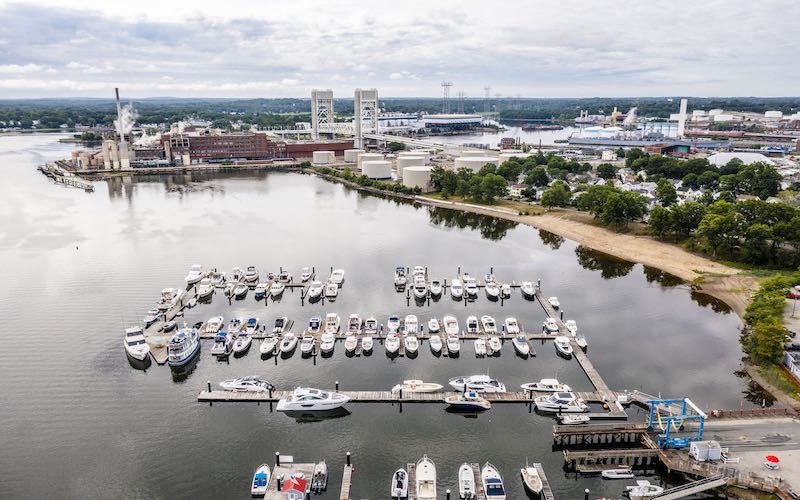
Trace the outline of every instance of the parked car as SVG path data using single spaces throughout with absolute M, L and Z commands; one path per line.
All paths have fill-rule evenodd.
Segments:
M 792 299 L 796 299 L 800 298 L 800 285 L 799 285 L 792 287 L 787 294 L 788 298 Z
M 796 342 L 793 342 L 793 343 L 786 345 L 785 348 L 786 351 L 800 351 L 800 343 Z

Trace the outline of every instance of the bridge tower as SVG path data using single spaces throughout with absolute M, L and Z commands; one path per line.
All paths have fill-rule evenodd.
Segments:
M 378 125 L 378 116 L 379 112 L 378 103 L 378 93 L 377 89 L 365 89 L 356 88 L 354 94 L 354 126 L 355 130 L 354 143 L 354 148 L 362 148 L 364 145 L 363 137 L 364 129 L 377 133 L 379 132 Z
M 320 136 L 320 128 L 324 125 L 332 125 L 334 121 L 333 94 L 332 90 L 319 90 L 313 89 L 311 95 L 311 109 L 313 137 L 314 140 L 319 140 Z

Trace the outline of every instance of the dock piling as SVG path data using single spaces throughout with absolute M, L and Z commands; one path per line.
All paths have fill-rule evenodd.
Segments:
M 451 499 L 451 493 L 450 489 L 447 489 L 446 492 L 446 499 L 449 500 Z
M 337 381 L 339 380 L 335 381 L 335 388 L 338 393 L 339 389 L 339 381 Z
M 584 491 L 584 500 L 588 500 L 589 499 L 589 495 L 590 491 L 587 487 Z
M 279 467 L 280 465 L 280 452 L 275 451 L 275 463 L 276 467 Z
M 209 393 L 211 390 L 211 381 L 209 381 L 211 380 L 207 381 L 207 386 Z
M 351 452 L 348 451 L 346 454 L 346 463 L 349 467 L 351 464 Z

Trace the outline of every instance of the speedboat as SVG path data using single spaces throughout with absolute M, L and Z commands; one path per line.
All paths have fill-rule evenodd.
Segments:
M 403 468 L 396 470 L 392 477 L 392 481 L 390 491 L 391 498 L 402 499 L 408 497 L 408 482 L 409 480 L 407 471 Z
M 335 313 L 327 313 L 325 319 L 324 333 L 335 334 L 339 332 L 340 326 L 340 317 Z
M 418 277 L 426 278 L 427 272 L 426 273 L 426 268 L 422 266 L 415 266 L 412 272 L 412 276 L 416 278 L 416 277 L 420 276 Z
M 347 333 L 352 335 L 356 335 L 361 333 L 361 329 L 362 321 L 359 315 L 354 313 L 349 316 L 348 320 Z
M 561 415 L 559 420 L 561 425 L 575 425 L 588 423 L 590 421 L 590 417 L 585 415 L 573 414 L 568 414 L 564 415 Z
M 326 462 L 324 460 L 316 464 L 312 473 L 311 486 L 311 491 L 317 494 L 321 494 L 327 489 L 328 471 Z
M 258 330 L 259 323 L 259 319 L 256 317 L 251 317 L 246 320 L 244 327 L 244 331 L 248 333 L 253 334 Z
M 240 282 L 235 285 L 233 292 L 234 297 L 238 298 L 242 298 L 245 297 L 249 288 L 245 283 Z
M 488 273 L 484 275 L 484 282 L 488 284 L 489 283 L 496 283 L 496 278 L 494 274 Z
M 484 487 L 486 500 L 506 500 L 506 495 L 502 479 L 502 478 L 496 468 L 491 464 L 487 462 L 481 471 L 481 479 Z
M 404 267 L 396 267 L 395 272 L 394 279 L 394 283 L 396 288 L 404 288 L 407 283 L 406 271 Z
M 309 267 L 303 267 L 301 270 L 301 276 L 300 274 L 301 282 L 305 283 L 310 279 L 311 279 L 313 273 Z
M 189 271 L 186 277 L 185 276 L 185 281 L 190 285 L 194 284 L 200 281 L 205 275 L 202 269 L 201 265 L 196 264 L 191 266 Z
M 571 392 L 570 386 L 561 383 L 556 379 L 551 379 L 545 378 L 538 382 L 522 384 L 520 387 L 525 391 L 544 392 Z
M 416 315 L 410 314 L 405 317 L 404 324 L 404 332 L 408 334 L 416 334 L 419 330 L 418 323 L 418 319 Z
M 400 339 L 396 333 L 391 333 L 386 336 L 385 342 L 385 346 L 387 354 L 392 355 L 396 354 L 399 350 L 400 344 Z
M 437 318 L 431 318 L 428 322 L 428 329 L 429 333 L 438 333 L 440 330 L 440 324 Z
M 189 362 L 200 350 L 200 340 L 199 335 L 196 329 L 184 327 L 180 329 L 170 338 L 168 346 L 168 364 L 172 367 L 182 366 Z
M 646 480 L 638 480 L 636 486 L 627 486 L 626 489 L 631 500 L 646 500 L 657 496 L 664 492 L 664 488 L 650 483 Z
M 162 317 L 162 312 L 157 309 L 150 309 L 146 314 L 143 320 L 145 327 L 148 327 L 157 322 Z
M 442 282 L 439 280 L 432 280 L 430 283 L 430 290 L 431 296 L 435 297 L 439 297 L 442 295 L 443 287 Z
M 267 392 L 275 387 L 272 384 L 254 375 L 241 378 L 224 380 L 218 384 L 225 390 L 232 391 L 257 392 Z
M 577 334 L 577 324 L 575 320 L 571 319 L 564 321 L 564 323 L 568 331 L 574 336 Z
M 240 318 L 234 318 L 230 320 L 228 327 L 228 333 L 233 334 L 237 334 L 241 331 L 244 326 L 243 320 Z
M 199 299 L 204 299 L 212 295 L 214 291 L 214 287 L 211 283 L 211 280 L 208 278 L 202 278 L 197 287 L 197 294 Z
M 278 337 L 271 335 L 267 335 L 262 341 L 259 347 L 260 354 L 269 354 L 275 352 L 275 347 L 278 343 Z
M 512 290 L 511 285 L 510 285 L 506 283 L 500 285 L 500 296 L 505 299 L 511 298 L 511 294 Z
M 285 354 L 291 353 L 295 348 L 298 342 L 298 338 L 293 332 L 288 332 L 283 335 L 280 345 L 280 351 Z
M 268 285 L 265 283 L 259 283 L 255 288 L 254 292 L 254 296 L 256 300 L 260 300 L 266 297 L 267 294 L 269 290 Z
M 306 355 L 311 354 L 313 351 L 315 343 L 315 337 L 310 335 L 306 335 L 301 338 L 300 344 L 300 350 L 301 354 Z
M 225 273 L 221 271 L 214 269 L 207 274 L 213 287 L 222 287 L 225 282 Z
M 504 322 L 505 326 L 505 332 L 509 335 L 516 335 L 520 333 L 520 329 L 518 321 L 515 317 L 507 317 Z
M 554 344 L 557 352 L 567 357 L 571 356 L 573 352 L 573 349 L 568 338 L 564 336 L 559 336 L 554 339 Z
M 458 475 L 459 493 L 461 499 L 468 500 L 472 500 L 476 498 L 477 493 L 473 469 L 469 464 L 465 463 L 460 466 Z
M 180 292 L 175 288 L 169 287 L 162 290 L 160 299 L 157 308 L 162 311 L 166 311 L 177 304 L 181 299 L 185 291 L 181 290 Z
M 265 496 L 268 486 L 270 478 L 270 470 L 268 464 L 261 464 L 256 470 L 254 474 L 251 489 L 251 496 L 261 497 Z
M 387 329 L 389 333 L 396 333 L 399 331 L 400 325 L 400 321 L 399 317 L 395 316 L 390 316 L 387 321 Z
M 364 334 L 369 335 L 373 335 L 377 333 L 379 326 L 377 320 L 373 317 L 368 317 L 364 322 L 363 328 Z
M 431 351 L 435 354 L 440 354 L 442 349 L 443 343 L 441 337 L 437 334 L 432 334 L 429 339 L 429 343 Z
M 318 281 L 314 281 L 310 283 L 307 292 L 307 298 L 312 299 L 319 298 L 323 294 L 324 288 L 323 284 Z
M 284 270 L 279 272 L 277 279 L 278 282 L 286 284 L 291 283 L 293 280 L 293 276 L 287 271 Z
M 428 288 L 426 283 L 424 277 L 416 276 L 414 280 L 413 289 L 413 294 L 416 299 L 425 299 L 428 294 Z
M 485 339 L 481 338 L 474 339 L 474 348 L 476 356 L 485 356 L 487 352 Z
M 465 292 L 467 296 L 473 298 L 477 297 L 478 293 L 478 288 L 477 283 L 475 279 L 470 277 L 465 277 L 463 281 L 464 281 Z
M 588 342 L 585 336 L 581 334 L 577 334 L 576 336 L 575 334 L 575 341 L 579 348 L 580 348 L 585 351 L 586 350 L 588 346 Z
M 497 333 L 497 327 L 494 318 L 488 315 L 483 315 L 481 318 L 481 324 L 483 329 L 485 333 L 489 334 L 493 334 Z
M 215 334 L 220 331 L 224 324 L 224 318 L 221 316 L 216 316 L 211 318 L 206 322 L 205 327 L 205 332 L 211 334 Z
M 560 306 L 560 303 L 557 297 L 553 296 L 547 299 L 550 304 L 554 309 L 558 310 Z
M 285 290 L 285 284 L 276 281 L 271 284 L 270 289 L 270 296 L 273 298 L 277 298 L 282 295 Z
M 451 334 L 447 336 L 447 343 L 446 341 L 448 352 L 451 354 L 455 354 L 459 352 L 460 348 L 460 340 L 457 334 Z
M 487 282 L 484 288 L 486 296 L 491 300 L 495 300 L 499 298 L 500 293 L 500 289 L 499 285 L 495 282 Z
M 506 388 L 504 384 L 486 375 L 482 375 L 463 376 L 450 379 L 449 385 L 460 392 L 471 391 L 490 393 L 506 392 Z
M 475 334 L 478 333 L 479 326 L 477 317 L 473 315 L 467 317 L 467 333 L 471 334 Z
M 339 285 L 343 284 L 345 271 L 342 269 L 334 269 L 330 275 L 329 282 Z
M 293 391 L 291 395 L 287 398 L 279 400 L 276 407 L 276 411 L 324 411 L 339 408 L 349 401 L 350 397 L 342 393 L 326 391 L 320 389 L 299 387 Z
M 288 323 L 288 319 L 285 317 L 277 317 L 274 322 L 272 332 L 276 334 L 280 334 L 284 332 L 287 327 Z
M 324 293 L 325 297 L 330 299 L 332 298 L 336 298 L 338 294 L 338 285 L 334 283 L 328 283 L 325 287 Z
M 630 466 L 617 466 L 616 468 L 603 470 L 601 473 L 601 477 L 605 479 L 631 479 L 635 476 Z
M 322 322 L 320 316 L 315 316 L 310 318 L 307 330 L 308 333 L 314 335 L 320 332 L 322 326 Z
M 535 297 L 535 288 L 532 282 L 522 282 L 520 287 L 523 297 L 530 300 Z
M 416 335 L 409 333 L 404 336 L 404 342 L 405 350 L 406 354 L 413 354 L 417 353 L 419 346 L 419 341 Z
M 450 288 L 451 297 L 456 300 L 460 300 L 463 296 L 464 290 L 463 285 L 460 279 L 456 278 L 451 281 Z
M 543 323 L 544 330 L 548 333 L 559 333 L 559 327 L 557 322 L 554 318 L 548 317 Z
M 366 335 L 366 334 L 361 338 L 362 350 L 364 352 L 371 352 L 371 351 L 373 347 L 373 337 L 370 335 Z
M 349 334 L 345 340 L 344 345 L 346 352 L 350 353 L 354 352 L 358 344 L 358 337 L 353 334 Z
M 442 385 L 434 383 L 428 383 L 421 380 L 412 379 L 410 380 L 404 380 L 402 384 L 395 385 L 391 391 L 394 394 L 398 394 L 401 390 L 405 393 L 423 393 L 438 392 L 444 389 Z
M 527 459 L 526 461 L 526 466 L 520 470 L 524 486 L 527 491 L 537 496 L 540 495 L 543 488 L 543 482 L 536 468 L 527 464 Z
M 132 358 L 136 360 L 143 361 L 146 359 L 150 351 L 150 348 L 145 339 L 143 331 L 141 327 L 135 326 L 126 329 L 125 332 L 124 347 L 127 354 Z
M 525 335 L 517 334 L 512 340 L 513 347 L 520 356 L 527 357 L 530 353 L 530 346 L 527 339 Z
M 254 266 L 248 266 L 246 271 L 244 275 L 244 281 L 247 283 L 256 283 L 259 278 L 259 274 L 257 270 Z
M 226 297 L 231 298 L 234 296 L 234 290 L 235 290 L 238 283 L 238 282 L 231 281 L 231 282 L 226 283 L 223 289 L 223 293 Z
M 233 346 L 233 352 L 236 354 L 240 354 L 246 352 L 250 348 L 252 341 L 252 337 L 247 331 L 243 331 L 238 334 L 235 340 Z
M 502 349 L 502 343 L 499 337 L 494 335 L 488 337 L 487 344 L 489 348 L 494 353 L 499 355 L 499 354 Z
M 336 339 L 335 334 L 326 331 L 320 338 L 320 351 L 325 354 L 333 352 L 335 345 Z
M 416 463 L 416 482 L 415 487 L 417 500 L 437 500 L 436 474 L 436 469 L 434 463 L 425 455 Z
M 584 401 L 577 398 L 574 393 L 568 392 L 555 392 L 549 395 L 540 396 L 533 399 L 538 411 L 550 413 L 583 413 L 588 411 L 589 407 Z
M 244 280 L 245 273 L 238 267 L 233 267 L 230 276 L 230 281 L 237 282 Z
M 230 355 L 233 349 L 234 337 L 230 332 L 221 331 L 216 334 L 213 345 L 211 349 L 211 354 L 215 356 L 222 357 Z
M 454 316 L 450 315 L 446 315 L 443 319 L 444 330 L 446 334 L 451 335 L 459 335 L 459 325 L 457 320 Z
M 468 392 L 449 395 L 444 400 L 449 410 L 474 412 L 488 410 L 491 408 L 491 403 L 487 400 L 479 395 L 477 391 L 468 391 Z

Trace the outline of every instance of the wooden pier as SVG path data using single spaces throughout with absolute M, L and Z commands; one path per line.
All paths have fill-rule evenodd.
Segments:
M 340 492 L 340 500 L 350 500 L 350 495 L 352 479 L 353 469 L 352 463 L 346 463 L 343 470 L 342 481 Z M 349 462 L 350 455 L 348 451 L 348 462 Z
M 560 446 L 605 445 L 640 443 L 644 444 L 643 437 L 647 431 L 647 425 L 643 423 L 621 424 L 605 424 L 601 425 L 591 424 L 569 425 L 553 425 L 553 445 Z
M 642 465 L 650 465 L 655 463 L 659 458 L 659 450 L 648 448 L 637 448 L 633 449 L 593 450 L 563 450 L 565 463 L 568 470 L 577 470 L 580 466 L 601 464 L 606 465 L 627 465 L 631 466 Z
M 541 463 L 533 463 L 534 468 L 536 469 L 542 482 L 542 490 L 540 496 L 541 500 L 555 500 L 555 498 L 544 471 L 543 467 Z
M 88 192 L 93 192 L 94 188 L 93 184 L 82 180 L 72 175 L 58 166 L 47 164 L 38 167 L 38 170 L 55 182 L 68 186 L 82 189 Z

